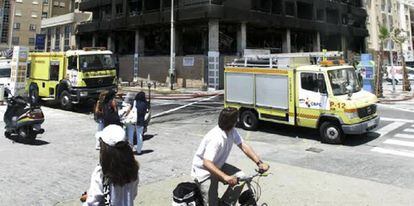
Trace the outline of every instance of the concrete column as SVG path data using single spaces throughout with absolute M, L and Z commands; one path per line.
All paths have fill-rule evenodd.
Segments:
M 107 41 L 107 49 L 112 51 L 113 53 L 113 42 L 112 35 L 110 34 L 108 34 Z
M 210 20 L 208 24 L 209 24 L 209 51 L 219 51 L 219 21 L 217 20 Z
M 346 57 L 347 59 L 347 48 L 348 50 L 347 45 L 347 40 L 345 36 L 343 35 L 341 35 L 341 50 L 343 51 L 345 59 Z
M 92 35 L 92 47 L 96 47 L 96 43 L 97 35 L 98 34 L 94 33 Z
M 291 36 L 290 29 L 288 29 L 287 28 L 286 33 L 283 39 L 283 43 L 282 47 L 283 53 L 291 53 Z
M 320 52 L 321 50 L 320 35 L 319 31 L 318 33 L 317 31 L 314 38 L 313 47 L 314 45 L 314 52 Z
M 242 56 L 244 52 L 244 49 L 246 49 L 247 43 L 246 27 L 246 23 L 242 22 L 240 26 L 240 30 L 237 33 L 237 49 L 238 53 Z
M 219 83 L 220 85 L 219 78 L 220 63 L 219 42 L 219 21 L 215 19 L 211 20 L 210 20 L 208 24 L 209 28 L 208 43 L 208 49 L 209 47 L 208 56 L 208 87 L 212 89 L 219 89 Z
M 135 50 L 134 55 L 133 76 L 133 80 L 134 82 L 138 81 L 139 73 L 138 74 L 139 69 L 139 65 L 140 47 L 140 34 L 139 30 L 136 30 L 135 33 Z
M 44 52 L 47 52 L 47 43 L 49 39 L 47 38 L 49 38 L 47 34 L 47 29 L 46 32 L 45 39 L 44 48 Z
M 64 27 L 63 28 L 62 26 L 61 31 L 63 31 L 63 32 L 60 33 L 60 51 L 64 51 L 64 34 L 65 36 L 64 31 Z
M 51 32 L 51 42 L 50 51 L 54 51 L 55 49 L 56 34 L 56 32 L 55 28 L 51 30 L 52 34 Z

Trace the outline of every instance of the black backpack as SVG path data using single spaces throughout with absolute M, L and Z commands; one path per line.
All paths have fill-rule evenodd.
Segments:
M 113 109 L 110 104 L 111 103 L 108 103 L 104 105 L 103 112 L 103 119 L 104 127 L 109 126 L 107 125 L 113 124 L 117 125 L 122 126 L 122 124 L 120 118 L 118 114 L 118 111 Z
M 172 206 L 202 206 L 203 204 L 202 197 L 199 189 L 197 185 L 197 184 L 190 182 L 182 182 L 184 183 L 179 183 L 176 187 L 173 192 L 173 201 Z

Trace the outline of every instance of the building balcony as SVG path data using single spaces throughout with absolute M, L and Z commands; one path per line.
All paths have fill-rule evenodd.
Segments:
M 96 21 L 91 21 L 87 22 L 84 22 L 79 25 L 78 26 L 79 31 L 85 33 L 94 32 L 98 30 L 99 28 L 100 30 L 100 22 Z
M 95 8 L 98 7 L 98 1 L 100 0 L 85 0 L 81 1 L 79 5 L 79 9 L 82 11 L 90 11 Z

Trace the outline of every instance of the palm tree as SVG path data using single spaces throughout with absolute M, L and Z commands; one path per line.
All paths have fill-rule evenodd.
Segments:
M 387 39 L 389 39 L 390 35 L 390 33 L 385 25 L 379 25 L 379 35 L 378 37 L 380 41 L 380 45 L 378 57 L 378 67 L 376 72 L 375 87 L 375 93 L 377 97 L 383 97 L 382 78 L 383 80 L 383 70 L 382 66 L 383 62 L 383 56 L 384 44 Z
M 408 37 L 407 33 L 402 30 L 398 28 L 395 28 L 392 34 L 392 38 L 399 46 L 402 64 L 403 74 L 403 91 L 411 91 L 410 83 L 408 79 L 408 72 L 406 66 L 405 60 L 403 52 L 402 44 L 408 39 Z

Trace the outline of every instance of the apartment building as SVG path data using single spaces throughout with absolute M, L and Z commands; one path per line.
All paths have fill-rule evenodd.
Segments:
M 43 0 L 42 18 L 49 18 L 57 16 L 64 15 L 69 13 L 74 12 L 75 8 L 75 0 Z
M 348 51 L 361 53 L 365 51 L 365 38 L 368 34 L 365 25 L 367 15 L 361 0 L 228 0 L 175 0 L 174 8 L 176 27 L 175 31 L 176 75 L 178 82 L 181 78 L 184 82 L 195 81 L 208 83 L 209 87 L 218 88 L 223 87 L 223 65 L 243 53 L 244 49 L 251 48 L 270 49 L 273 53 L 321 51 L 321 49 Z M 171 0 L 83 0 L 80 4 L 80 10 L 93 12 L 93 20 L 79 26 L 79 36 L 81 46 L 104 46 L 110 49 L 120 56 L 120 71 L 122 79 L 131 80 L 135 71 L 138 70 L 138 76 L 146 78 L 149 73 L 152 79 L 164 82 L 168 72 L 170 40 L 170 29 Z M 183 63 L 188 57 L 192 59 L 191 68 Z
M 411 22 L 411 12 L 414 8 L 414 1 L 410 0 L 368 0 L 365 5 L 368 15 L 367 28 L 369 32 L 369 36 L 367 38 L 367 49 L 372 53 L 377 53 L 380 47 L 379 30 L 379 25 L 383 25 L 387 27 L 390 32 L 397 28 L 407 32 L 407 41 L 403 43 L 403 53 L 406 61 L 414 61 L 413 44 Z M 394 65 L 400 62 L 398 58 L 399 48 L 393 41 L 389 40 L 384 43 L 384 54 L 385 64 L 390 64 L 390 56 L 392 56 Z M 392 55 L 389 54 L 392 50 Z
M 45 51 L 66 51 L 70 49 L 78 48 L 78 39 L 76 38 L 76 34 L 79 23 L 80 24 L 91 19 L 93 13 L 87 12 L 80 12 L 78 7 L 80 0 L 73 0 L 67 1 L 57 0 L 51 1 L 49 0 L 49 4 L 44 7 L 49 8 L 48 18 L 44 18 L 41 23 L 42 33 L 44 36 L 45 43 L 44 48 Z M 68 4 L 67 10 L 61 9 L 57 10 L 63 6 Z
M 0 50 L 3 50 L 9 48 L 10 24 L 12 15 L 11 14 L 11 1 L 9 0 L 0 0 Z

